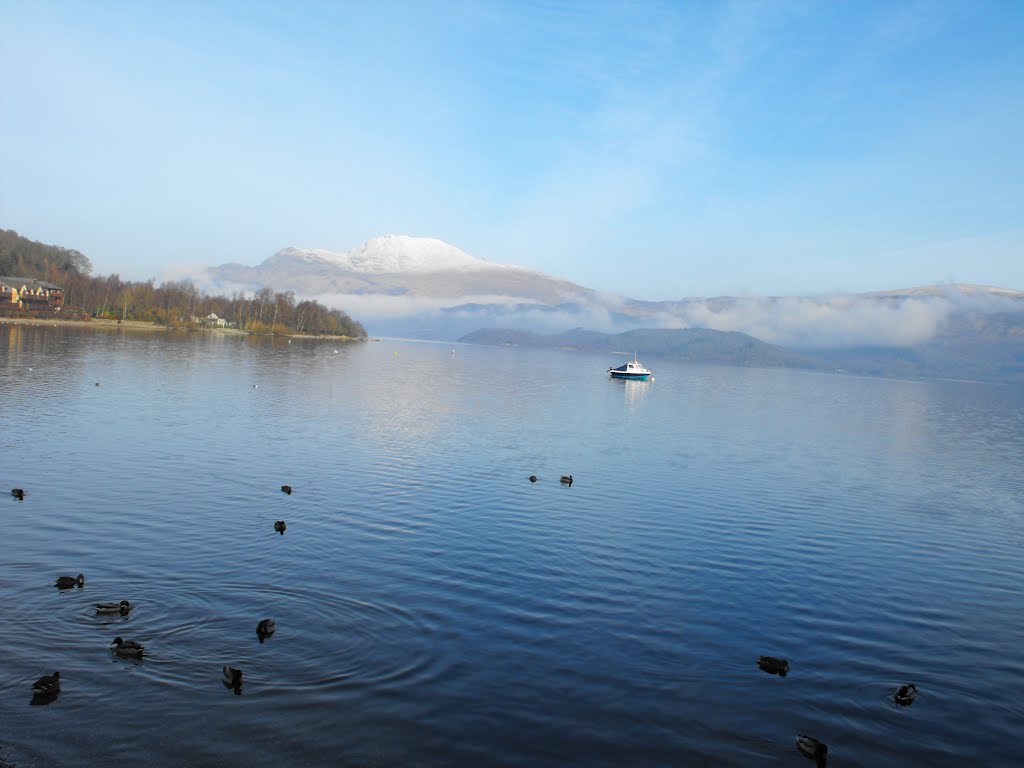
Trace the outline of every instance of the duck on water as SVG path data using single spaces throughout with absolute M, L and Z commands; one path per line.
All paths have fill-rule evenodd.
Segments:
M 818 739 L 807 735 L 799 735 L 797 738 L 797 749 L 806 757 L 815 760 L 817 768 L 825 768 L 827 765 L 828 746 Z
M 60 692 L 60 675 L 59 671 L 55 671 L 52 675 L 46 675 L 41 677 L 33 683 L 32 688 L 33 695 L 38 696 L 54 695 Z
M 894 697 L 895 702 L 901 706 L 907 706 L 913 703 L 917 695 L 917 689 L 915 684 L 909 683 L 900 686 L 897 690 Z
M 766 672 L 784 677 L 788 674 L 789 668 L 788 660 L 777 657 L 763 655 L 759 657 L 758 665 L 761 670 Z
M 120 637 L 116 637 L 111 646 L 115 654 L 125 657 L 136 658 L 141 658 L 144 652 L 144 646 L 133 640 L 124 640 Z
M 273 635 L 276 630 L 276 624 L 274 620 L 269 618 L 259 621 L 256 631 L 260 643 L 263 643 L 265 639 L 266 639 Z
M 231 689 L 237 695 L 241 694 L 243 682 L 243 674 L 241 670 L 224 664 L 222 671 L 222 676 L 221 680 L 225 688 Z
M 129 601 L 125 600 L 118 602 L 102 602 L 96 604 L 96 614 L 118 614 L 125 616 L 131 611 L 132 607 Z
M 60 589 L 67 589 L 84 586 L 85 580 L 84 575 L 80 573 L 77 577 L 63 576 L 58 577 L 55 583 L 55 586 Z

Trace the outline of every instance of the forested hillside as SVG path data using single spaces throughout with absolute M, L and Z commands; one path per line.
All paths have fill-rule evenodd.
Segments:
M 301 333 L 338 335 L 365 339 L 367 331 L 344 311 L 329 308 L 315 301 L 306 300 L 298 301 L 293 291 L 277 292 L 264 288 L 251 294 L 237 292 L 230 296 L 205 294 L 188 281 L 166 281 L 157 286 L 153 279 L 143 282 L 121 280 L 118 275 L 91 276 L 92 265 L 88 258 L 78 251 L 32 241 L 10 230 L 0 230 L 0 276 L 32 278 L 52 282 L 65 288 L 65 306 L 61 315 L 148 321 L 174 327 L 193 327 L 211 313 L 246 330 L 264 333 Z
M 57 283 L 58 278 L 71 271 L 88 276 L 92 270 L 92 265 L 87 257 L 78 251 L 41 243 L 24 238 L 14 231 L 0 229 L 0 276 L 14 276 L 31 277 Z

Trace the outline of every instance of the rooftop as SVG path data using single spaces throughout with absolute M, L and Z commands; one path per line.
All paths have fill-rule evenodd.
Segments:
M 26 277 L 0 276 L 0 285 L 15 287 L 25 286 L 28 290 L 34 290 L 37 288 L 42 288 L 48 290 L 63 290 L 63 287 L 49 282 Z

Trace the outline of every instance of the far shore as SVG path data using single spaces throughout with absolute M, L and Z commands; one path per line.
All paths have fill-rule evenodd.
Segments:
M 233 328 L 167 326 L 151 322 L 130 320 L 119 321 L 111 319 L 98 319 L 82 320 L 60 319 L 52 317 L 39 318 L 25 317 L 0 317 L 0 324 L 67 326 L 111 330 L 126 330 L 150 332 L 157 331 L 178 331 L 240 335 L 274 336 L 301 339 L 324 339 L 338 341 L 358 341 L 362 339 L 340 335 L 284 334 L 259 333 Z

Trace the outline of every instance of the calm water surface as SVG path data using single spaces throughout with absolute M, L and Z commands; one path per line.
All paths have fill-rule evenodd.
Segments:
M 0 332 L 0 488 L 23 487 L 26 500 L 3 499 L 0 754 L 21 766 L 431 766 L 808 765 L 793 747 L 797 732 L 827 741 L 831 766 L 1020 766 L 1024 746 L 1024 395 L 1018 390 L 963 383 L 919 383 L 794 372 L 672 364 L 652 359 L 653 383 L 612 381 L 603 372 L 623 360 L 575 353 L 383 341 L 354 345 L 213 335 L 120 332 L 2 325 Z M 48 706 L 30 706 L 32 680 L 60 669 L 64 691 Z M 116 658 L 107 647 L 117 634 L 143 642 L 150 654 L 140 662 Z M 762 673 L 755 664 L 760 653 L 786 656 L 792 669 L 786 679 Z M 136 605 L 129 617 L 96 617 L 93 603 L 124 598 Z M 243 669 L 246 683 L 238 697 L 219 683 L 224 663 Z M 891 695 L 905 681 L 921 690 L 913 706 L 897 707 Z M 85 588 L 57 591 L 57 575 L 85 573 Z M 278 632 L 261 644 L 254 629 L 264 616 L 277 619 Z

